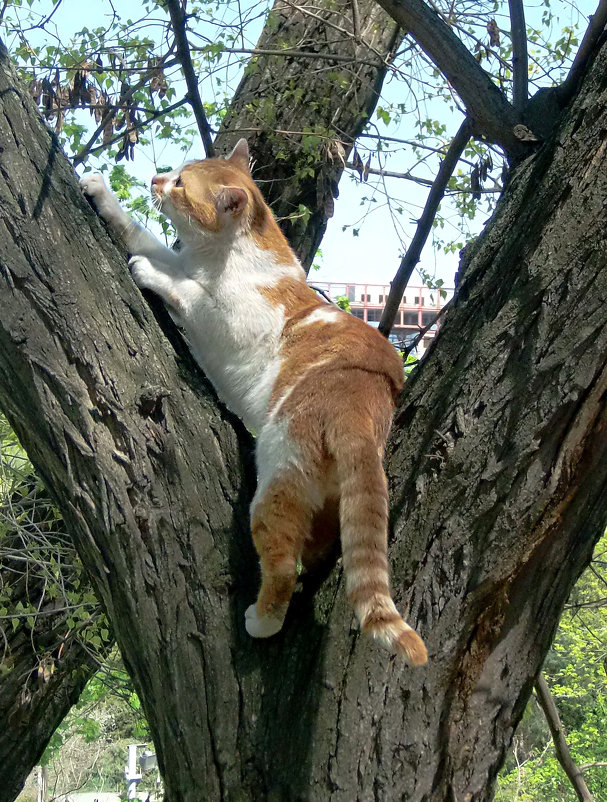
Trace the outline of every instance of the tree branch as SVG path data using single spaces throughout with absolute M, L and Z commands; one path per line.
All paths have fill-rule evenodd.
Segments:
M 526 154 L 528 145 L 522 142 L 515 132 L 515 126 L 522 121 L 514 108 L 465 46 L 436 12 L 421 0 L 377 0 L 380 4 L 404 30 L 408 31 L 453 87 L 462 100 L 477 132 L 489 141 L 499 144 L 512 159 Z
M 540 672 L 534 684 L 536 696 L 546 718 L 553 740 L 557 758 L 570 781 L 580 802 L 593 802 L 593 798 L 586 784 L 580 769 L 573 760 L 565 738 L 562 725 L 555 702 L 545 679 Z
M 528 99 L 528 61 L 526 28 L 524 8 L 522 0 L 509 0 L 509 4 L 511 27 L 513 86 L 513 104 L 517 113 L 522 114 Z
M 185 105 L 189 101 L 187 96 L 163 109 L 150 111 L 146 118 L 132 125 L 129 131 L 138 130 L 144 128 L 154 121 L 168 114 Z M 117 142 L 124 138 L 124 132 L 121 132 L 103 144 L 93 148 L 89 148 L 84 158 L 90 155 L 95 155 L 110 147 Z M 83 160 L 79 158 L 82 152 L 78 155 L 79 161 L 73 160 L 74 167 Z
M 73 168 L 76 167 L 87 159 L 90 153 L 102 150 L 105 146 L 97 148 L 93 147 L 99 136 L 106 126 L 116 115 L 120 109 L 122 104 L 126 104 L 134 94 L 146 84 L 157 70 L 159 65 L 156 65 L 152 68 L 147 70 L 141 77 L 139 81 L 128 89 L 125 94 L 121 96 L 120 101 L 106 113 L 93 133 L 87 142 L 79 152 L 75 156 L 72 161 Z M 163 60 L 161 66 L 165 67 L 170 65 Z
M 603 33 L 607 24 L 607 0 L 600 0 L 594 15 L 590 15 L 590 21 L 567 77 L 563 83 L 558 87 L 558 97 L 562 106 L 566 105 L 573 95 L 592 55 L 596 52 L 596 45 L 599 38 Z
M 472 126 L 468 117 L 462 124 L 451 143 L 432 186 L 414 236 L 393 280 L 386 304 L 379 325 L 379 330 L 384 336 L 388 337 L 391 331 L 405 289 L 415 267 L 419 261 L 422 250 L 425 244 L 440 202 L 444 195 L 448 182 L 471 135 Z
M 184 9 L 179 0 L 167 0 L 166 4 L 169 12 L 176 45 L 177 55 L 182 67 L 188 91 L 188 98 L 194 114 L 203 144 L 207 158 L 212 158 L 215 154 L 211 129 L 206 116 L 198 88 L 198 82 L 192 61 L 186 33 L 186 17 Z
M 346 55 L 318 52 L 314 52 L 288 48 L 279 49 L 251 48 L 230 48 L 226 47 L 221 49 L 221 53 L 250 55 L 253 56 L 267 56 L 329 61 L 336 63 L 347 63 L 355 65 L 361 64 L 371 66 L 375 68 L 381 65 L 387 66 L 391 71 L 396 71 L 392 65 L 385 65 L 385 59 L 380 59 L 379 63 Z M 193 47 L 192 50 L 201 50 L 204 48 L 199 48 Z

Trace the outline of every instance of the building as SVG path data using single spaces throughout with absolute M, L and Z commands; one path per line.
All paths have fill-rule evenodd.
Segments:
M 430 289 L 426 286 L 407 286 L 396 317 L 390 338 L 394 342 L 401 342 L 409 346 L 425 327 L 429 327 L 423 336 L 417 348 L 419 356 L 424 352 L 436 334 L 441 321 L 435 322 L 440 311 L 453 296 L 454 292 L 453 288 Z M 390 289 L 390 285 L 329 282 L 316 281 L 310 280 L 312 286 L 321 290 L 334 300 L 344 296 L 349 301 L 351 313 L 373 326 L 378 326 Z

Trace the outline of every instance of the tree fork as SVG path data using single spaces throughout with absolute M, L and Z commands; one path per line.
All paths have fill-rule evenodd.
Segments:
M 293 603 L 283 632 L 269 642 L 253 642 L 245 636 L 241 618 L 255 591 L 254 558 L 246 529 L 246 436 L 219 406 L 184 358 L 176 358 L 124 269 L 123 260 L 79 195 L 70 169 L 2 55 L 0 74 L 0 204 L 0 275 L 7 286 L 0 296 L 0 402 L 60 507 L 106 608 L 153 733 L 171 802 L 223 799 L 406 800 L 491 799 L 493 783 L 546 652 L 570 588 L 589 559 L 607 514 L 607 279 L 603 207 L 606 190 L 607 55 L 603 47 L 555 137 L 516 171 L 492 222 L 468 253 L 457 297 L 423 365 L 409 381 L 398 408 L 387 457 L 394 535 L 391 545 L 394 595 L 429 644 L 428 668 L 410 671 L 346 625 L 351 618 L 337 567 L 323 579 L 311 577 Z

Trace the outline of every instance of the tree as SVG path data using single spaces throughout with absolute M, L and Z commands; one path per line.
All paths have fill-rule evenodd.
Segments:
M 397 411 L 387 462 L 391 486 L 394 535 L 391 554 L 397 601 L 410 603 L 410 614 L 429 644 L 429 668 L 409 672 L 345 626 L 349 618 L 337 567 L 322 581 L 308 583 L 293 606 L 285 632 L 273 642 L 253 644 L 244 635 L 241 616 L 254 593 L 253 557 L 246 535 L 246 501 L 250 494 L 249 437 L 214 399 L 176 338 L 169 342 L 125 274 L 124 262 L 78 194 L 70 169 L 3 57 L 0 123 L 2 143 L 0 270 L 9 290 L 0 297 L 0 403 L 64 515 L 82 559 L 103 602 L 151 726 L 170 800 L 233 799 L 486 799 L 547 650 L 564 603 L 605 524 L 605 355 L 607 347 L 604 227 L 607 48 L 600 35 L 603 25 L 591 27 L 586 53 L 568 90 L 571 100 L 539 147 L 512 133 L 510 110 L 499 135 L 517 165 L 491 225 L 463 256 L 457 297 L 426 360 L 408 381 Z
M 0 469 L 2 497 L 0 504 L 0 563 L 2 567 L 0 593 L 0 630 L 2 645 L 0 664 L 0 718 L 6 725 L 0 732 L 0 752 L 5 758 L 0 763 L 0 785 L 6 798 L 15 798 L 34 764 L 38 763 L 49 738 L 78 699 L 86 683 L 95 673 L 107 650 L 109 635 L 106 623 L 92 594 L 88 579 L 44 489 L 32 474 L 31 468 L 20 452 L 4 420 L 0 420 Z

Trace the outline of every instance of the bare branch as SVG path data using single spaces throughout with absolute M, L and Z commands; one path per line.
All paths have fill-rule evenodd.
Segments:
M 561 105 L 565 105 L 573 95 L 591 57 L 596 51 L 596 45 L 597 41 L 607 26 L 607 0 L 601 0 L 594 14 L 590 16 L 590 21 L 568 75 L 566 79 L 558 88 L 558 94 Z
M 462 124 L 451 143 L 444 159 L 441 163 L 437 176 L 430 191 L 414 236 L 393 280 L 386 304 L 378 327 L 380 332 L 388 337 L 392 328 L 403 294 L 413 271 L 419 260 L 441 200 L 444 195 L 448 182 L 471 135 L 472 124 L 467 118 Z
M 513 101 L 515 110 L 521 115 L 528 101 L 528 67 L 527 38 L 524 8 L 522 0 L 509 0 L 509 4 L 511 27 L 513 86 Z
M 126 104 L 134 94 L 148 82 L 157 70 L 159 65 L 157 63 L 153 68 L 146 70 L 137 83 L 130 87 L 120 99 L 120 104 L 117 104 L 106 113 L 93 133 L 87 142 L 80 151 L 76 154 L 72 160 L 73 167 L 75 167 L 84 162 L 90 154 L 104 149 L 106 145 L 95 148 L 93 147 L 99 136 L 106 126 L 117 114 L 120 110 L 121 104 Z M 165 67 L 173 64 L 175 62 L 165 62 L 166 55 L 161 62 L 161 66 Z
M 510 158 L 522 156 L 527 152 L 528 144 L 521 141 L 517 136 L 514 129 L 522 121 L 514 108 L 465 46 L 436 12 L 421 0 L 378 0 L 379 4 L 394 18 L 396 22 L 414 38 L 425 53 L 443 74 L 462 100 L 476 132 L 491 142 L 497 143 L 504 149 Z
M 432 321 L 423 327 L 419 327 L 419 331 L 411 343 L 403 348 L 405 358 L 413 351 L 415 350 L 427 332 L 439 322 L 451 305 L 452 301 L 448 301 L 440 310 Z
M 188 91 L 188 99 L 194 113 L 207 158 L 212 158 L 215 154 L 211 129 L 208 122 L 198 88 L 198 82 L 192 61 L 186 31 L 186 16 L 180 0 L 167 0 L 166 4 L 170 15 L 173 32 L 176 44 L 177 55 L 182 67 Z
M 580 802 L 595 802 L 584 780 L 581 770 L 574 762 L 564 735 L 563 728 L 554 699 L 543 675 L 540 672 L 534 684 L 536 696 L 545 716 L 552 735 L 557 758 L 570 781 Z
M 298 58 L 314 60 L 324 60 L 336 63 L 347 63 L 355 65 L 361 64 L 371 66 L 376 68 L 381 65 L 385 64 L 385 60 L 381 58 L 380 63 L 369 60 L 360 59 L 347 55 L 305 51 L 287 48 L 281 49 L 249 48 L 226 48 L 221 49 L 221 53 L 236 54 L 243 54 L 255 56 L 267 56 L 291 58 Z M 192 47 L 192 50 L 202 50 L 202 48 Z M 391 70 L 396 71 L 391 65 L 387 65 Z
M 355 39 L 360 39 L 360 19 L 358 5 L 357 0 L 351 0 L 352 12 L 353 31 Z

